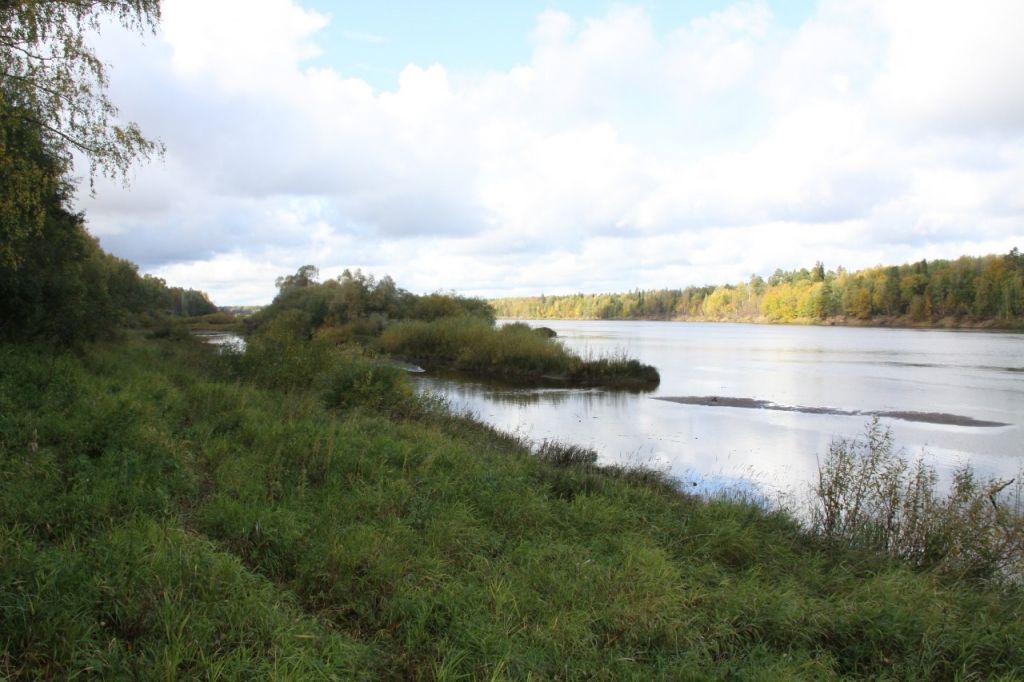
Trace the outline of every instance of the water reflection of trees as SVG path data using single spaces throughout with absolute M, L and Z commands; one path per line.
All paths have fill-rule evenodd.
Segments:
M 516 406 L 544 405 L 557 406 L 564 406 L 569 404 L 590 406 L 599 404 L 604 405 L 622 406 L 636 399 L 636 395 L 628 392 L 589 388 L 541 388 L 511 387 L 485 383 L 423 377 L 416 381 L 421 390 L 441 395 L 456 403 L 489 403 L 497 405 Z

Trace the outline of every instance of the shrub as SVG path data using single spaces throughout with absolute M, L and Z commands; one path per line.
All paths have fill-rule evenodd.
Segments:
M 382 328 L 382 320 L 375 318 L 368 318 L 342 324 L 321 326 L 314 334 L 314 339 L 329 341 L 333 345 L 342 345 L 354 342 L 365 345 L 371 344 L 379 334 Z
M 410 407 L 413 391 L 403 370 L 368 357 L 357 349 L 339 348 L 337 334 L 318 332 L 315 338 L 310 338 L 311 325 L 307 314 L 297 310 L 286 310 L 271 320 L 249 339 L 245 352 L 237 361 L 238 371 L 245 378 L 268 388 L 301 389 L 308 387 L 318 390 L 327 407 L 343 409 L 363 405 L 379 410 L 403 413 Z
M 329 343 L 310 343 L 311 324 L 308 314 L 298 310 L 287 310 L 274 318 L 248 339 L 245 353 L 240 364 L 243 375 L 263 386 L 274 388 L 294 388 L 309 385 L 329 364 Z
M 219 326 L 235 324 L 239 321 L 235 315 L 229 312 L 222 311 L 209 313 L 188 318 L 188 322 L 195 325 L 214 325 Z
M 394 413 L 403 412 L 413 398 L 413 391 L 405 372 L 399 368 L 377 362 L 349 352 L 343 356 L 338 356 L 321 379 L 325 387 L 322 392 L 323 401 L 330 408 L 348 408 L 360 405 Z
M 147 338 L 154 339 L 171 339 L 179 341 L 189 338 L 190 334 L 189 328 L 184 322 L 164 317 L 154 323 L 150 331 L 146 333 Z
M 870 423 L 863 438 L 833 441 L 814 488 L 815 503 L 811 513 L 812 530 L 831 543 L 878 550 L 922 568 L 933 568 L 971 579 L 989 579 L 1014 574 L 1019 576 L 1024 568 L 1024 518 L 1020 484 L 1013 488 L 1014 481 L 980 480 L 968 464 L 960 466 L 954 473 L 950 492 L 943 497 L 937 490 L 938 476 L 934 468 L 921 459 L 911 462 L 894 449 L 891 430 L 881 427 L 877 418 Z

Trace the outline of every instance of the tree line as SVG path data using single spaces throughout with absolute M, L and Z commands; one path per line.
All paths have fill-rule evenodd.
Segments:
M 625 293 L 560 295 L 497 299 L 490 301 L 499 317 L 522 319 L 575 319 L 688 320 L 774 322 L 837 322 L 841 323 L 985 325 L 1016 328 L 1024 324 L 1024 257 L 1016 247 L 1006 254 L 919 262 L 895 266 L 878 266 L 853 272 L 840 268 L 827 271 L 820 261 L 813 268 L 788 271 L 778 269 L 767 279 L 754 274 L 747 282 L 714 286 L 693 286 L 680 289 L 637 290 Z
M 454 293 L 437 292 L 419 296 L 397 286 L 393 279 L 386 275 L 379 279 L 358 269 L 354 271 L 347 269 L 338 277 L 319 282 L 319 268 L 305 264 L 293 274 L 276 278 L 278 293 L 272 303 L 247 319 L 246 323 L 251 330 L 261 327 L 288 311 L 301 313 L 311 333 L 319 330 L 338 336 L 377 336 L 389 321 L 408 319 L 428 321 L 451 317 L 476 317 L 492 324 L 495 318 L 493 307 L 483 299 L 460 296 Z
M 135 264 L 104 252 L 85 228 L 85 216 L 72 208 L 75 185 L 72 162 L 76 153 L 88 161 L 90 185 L 97 173 L 123 181 L 132 162 L 161 152 L 161 144 L 144 138 L 135 124 L 119 122 L 116 107 L 106 98 L 106 69 L 84 39 L 108 17 L 135 31 L 155 28 L 160 13 L 157 0 L 96 0 L 92 2 L 47 2 L 40 0 L 0 4 L 0 339 L 43 339 L 65 347 L 105 335 L 119 325 L 149 322 L 160 316 L 205 314 L 217 310 L 204 292 L 168 286 L 161 278 L 140 275 Z

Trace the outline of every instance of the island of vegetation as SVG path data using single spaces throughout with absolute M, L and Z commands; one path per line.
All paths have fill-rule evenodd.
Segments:
M 390 277 L 377 278 L 346 269 L 339 277 L 318 283 L 319 269 L 308 264 L 292 275 L 277 279 L 279 293 L 272 304 L 246 319 L 247 328 L 253 337 L 291 335 L 325 346 L 347 346 L 375 356 L 389 356 L 433 370 L 447 370 L 474 377 L 495 379 L 522 384 L 547 384 L 649 390 L 658 386 L 660 378 L 656 368 L 626 357 L 583 358 L 565 348 L 547 328 L 532 329 L 524 324 L 495 325 L 494 309 L 484 300 L 443 293 L 416 295 L 397 287 Z
M 963 256 L 955 260 L 935 260 L 849 272 L 841 268 L 826 271 L 820 262 L 809 270 L 777 271 L 766 279 L 754 274 L 748 282 L 726 285 L 650 290 L 608 294 L 579 294 L 496 299 L 491 301 L 499 317 L 514 319 L 678 320 L 894 326 L 926 326 L 1024 329 L 1024 257 L 1016 247 L 1005 255 Z
M 5 65 L 0 91 L 0 602 L 0 679 L 440 679 L 1016 679 L 1024 669 L 1021 511 L 1007 482 L 982 481 L 963 468 L 948 495 L 938 492 L 933 470 L 900 458 L 876 422 L 859 442 L 837 442 L 825 456 L 808 515 L 743 499 L 692 496 L 659 471 L 600 465 L 593 451 L 556 443 L 531 444 L 488 427 L 412 390 L 408 374 L 359 347 L 376 343 L 417 358 L 434 356 L 406 339 L 454 320 L 479 334 L 538 335 L 523 328 L 493 330 L 481 302 L 450 296 L 390 297 L 411 307 L 405 315 L 342 314 L 340 293 L 362 285 L 381 298 L 393 286 L 355 274 L 321 285 L 283 280 L 277 303 L 255 319 L 245 352 L 220 352 L 189 334 L 189 326 L 247 324 L 213 311 L 203 293 L 171 286 L 102 251 L 70 204 L 68 162 L 72 147 L 115 169 L 147 145 L 130 130 L 114 134 L 106 101 L 76 79 L 101 66 L 75 37 L 109 14 L 130 26 L 156 18 L 158 6 L 148 0 L 107 0 L 93 3 L 14 2 L 0 7 L 0 52 Z M 39 36 L 64 36 L 64 51 L 35 69 L 18 68 L 18 56 L 54 47 Z M 64 127 L 60 106 L 66 100 L 99 110 L 86 130 Z

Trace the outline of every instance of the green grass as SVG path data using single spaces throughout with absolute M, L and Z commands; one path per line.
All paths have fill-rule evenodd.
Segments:
M 1020 588 L 968 581 L 911 567 L 875 552 L 845 549 L 817 541 L 788 516 L 739 502 L 685 497 L 658 475 L 599 468 L 586 450 L 550 444 L 537 457 L 519 441 L 428 404 L 396 411 L 373 402 L 399 390 L 390 379 L 366 379 L 373 365 L 340 370 L 321 384 L 289 379 L 316 363 L 286 358 L 268 371 L 188 342 L 135 339 L 61 357 L 27 347 L 0 346 L 0 678 L 418 679 L 1020 679 L 1024 664 Z M 362 399 L 336 400 L 327 387 L 364 385 Z
M 655 368 L 625 357 L 612 357 L 585 359 L 571 352 L 551 336 L 519 322 L 496 328 L 484 320 L 468 317 L 438 319 L 430 322 L 410 320 L 394 323 L 383 331 L 379 342 L 383 351 L 418 363 L 432 369 L 450 369 L 476 376 L 524 382 L 557 382 L 580 386 L 602 386 L 618 388 L 653 389 L 660 383 L 660 376 Z

